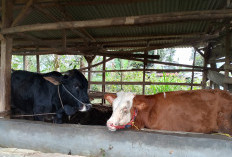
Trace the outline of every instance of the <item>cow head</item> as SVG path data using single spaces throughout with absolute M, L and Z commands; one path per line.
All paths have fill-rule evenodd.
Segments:
M 45 79 L 49 81 L 55 85 L 59 85 L 60 87 L 60 95 L 64 105 L 69 105 L 73 108 L 71 109 L 82 111 L 88 111 L 91 107 L 92 106 L 90 103 L 87 90 L 88 88 L 88 82 L 82 73 L 75 69 L 74 69 L 67 72 L 59 77 L 55 75 L 54 76 L 44 77 Z
M 107 125 L 108 129 L 112 131 L 116 131 L 116 127 L 115 126 L 125 125 L 129 122 L 130 122 L 132 116 L 131 114 L 131 110 L 133 103 L 133 99 L 135 96 L 135 94 L 128 92 L 118 92 L 117 95 L 111 94 L 107 94 L 103 97 L 111 104 L 112 104 L 113 111 L 112 115 L 108 121 L 107 120 Z

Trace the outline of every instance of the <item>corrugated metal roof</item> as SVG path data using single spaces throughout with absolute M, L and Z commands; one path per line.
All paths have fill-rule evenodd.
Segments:
M 68 5 L 67 2 L 74 2 L 78 3 L 83 2 L 87 2 L 84 0 L 80 0 L 72 1 L 74 0 L 65 1 L 63 0 L 56 4 L 62 4 L 66 3 L 67 5 L 64 6 L 64 12 L 71 16 L 72 19 L 77 21 L 86 20 L 117 17 L 134 16 L 154 14 L 177 12 L 193 11 L 200 10 L 212 10 L 221 9 L 226 5 L 226 0 L 150 0 L 140 1 L 142 0 L 123 2 L 119 3 L 115 3 L 115 0 L 109 0 L 102 4 L 82 4 Z M 186 21 L 188 22 L 183 22 L 141 26 L 112 27 L 98 28 L 91 28 L 85 29 L 87 33 L 97 40 L 95 41 L 100 43 L 113 41 L 118 39 L 109 38 L 103 39 L 103 37 L 124 37 L 123 41 L 124 40 L 136 40 L 140 36 L 151 36 L 183 34 L 198 33 L 205 33 L 207 29 L 211 23 L 211 21 Z M 42 23 L 46 23 L 55 22 L 55 21 L 38 11 L 34 8 L 30 14 L 19 25 L 26 25 Z M 29 34 L 42 39 L 62 39 L 63 34 L 61 30 L 54 31 L 44 31 L 30 32 Z M 62 6 L 46 7 L 43 8 L 55 17 L 61 21 L 64 17 L 60 10 Z M 165 39 L 152 41 L 153 44 L 162 44 L 179 42 L 181 39 L 171 39 L 163 40 Z M 80 38 L 77 34 L 72 31 L 66 30 L 67 38 Z M 131 45 L 135 44 L 146 45 L 146 41 L 140 41 L 135 42 L 123 43 L 119 45 L 131 44 Z M 17 10 L 13 13 L 15 18 L 20 11 L 20 10 Z M 103 1 L 97 0 L 87 1 L 91 2 L 101 2 Z M 128 38 L 128 36 L 135 36 L 133 37 Z M 118 45 L 116 44 L 110 44 L 113 45 Z

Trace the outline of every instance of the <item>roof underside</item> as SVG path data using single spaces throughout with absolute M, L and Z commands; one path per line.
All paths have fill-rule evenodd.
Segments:
M 47 48 L 50 47 L 42 42 L 38 43 L 29 41 L 28 36 L 36 39 L 43 40 L 47 42 L 55 43 L 59 46 L 63 46 L 64 35 L 65 37 L 67 47 L 89 46 L 96 46 L 107 50 L 114 49 L 118 49 L 123 50 L 144 48 L 150 46 L 156 48 L 181 47 L 191 46 L 194 44 L 204 44 L 205 41 L 201 40 L 206 35 L 211 35 L 218 29 L 222 27 L 221 25 L 222 21 L 221 19 L 215 20 L 203 20 L 175 22 L 144 25 L 119 26 L 75 29 L 36 31 L 25 32 L 26 37 L 18 34 L 14 34 L 14 51 L 29 49 Z M 67 1 L 63 0 L 38 0 L 32 6 L 26 17 L 21 22 L 17 24 L 18 26 L 25 25 L 52 23 L 60 21 L 82 21 L 120 17 L 125 17 L 147 15 L 180 12 L 200 11 L 209 10 L 217 10 L 226 8 L 226 0 L 123 0 L 71 0 Z M 26 0 L 16 0 L 14 6 L 14 19 L 16 18 L 26 4 Z M 193 41 L 197 41 L 197 43 L 191 42 Z

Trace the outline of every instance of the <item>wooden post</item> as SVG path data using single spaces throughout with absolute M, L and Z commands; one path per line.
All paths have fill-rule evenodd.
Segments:
M 36 61 L 37 65 L 36 63 L 37 67 L 37 73 L 40 73 L 40 56 L 38 55 L 36 55 Z
M 145 81 L 146 72 L 147 60 L 146 56 L 145 58 L 144 56 L 144 60 L 143 73 L 143 88 L 142 86 L 143 90 L 142 93 L 144 96 L 145 92 L 145 83 L 146 79 Z M 144 54 L 147 55 L 148 55 L 148 51 L 145 51 Z
M 229 70 L 228 68 L 230 64 L 230 48 L 231 40 L 230 33 L 228 30 L 225 38 L 225 52 L 226 50 L 225 55 L 225 63 L 224 67 L 228 67 L 226 68 L 225 69 L 225 79 L 228 78 L 229 78 Z M 228 84 L 224 84 L 224 90 L 228 90 Z
M 195 62 L 196 54 L 196 50 L 194 51 L 193 64 L 192 73 L 191 86 L 191 91 L 193 89 L 194 75 L 194 70 Z
M 203 50 L 205 51 L 204 55 L 205 53 L 204 58 L 204 68 L 203 72 L 202 85 L 202 89 L 205 89 L 206 88 L 207 76 L 207 66 L 209 58 L 209 53 L 211 46 L 211 44 L 210 44 Z
M 216 83 L 212 81 L 210 81 L 210 82 L 212 89 L 219 89 L 219 85 Z M 217 69 L 216 64 L 217 63 L 211 63 L 210 65 L 211 69 Z
M 55 56 L 54 61 L 54 71 L 57 71 L 59 67 L 59 57 L 56 53 L 54 56 Z
M 105 104 L 105 98 L 104 100 L 105 90 L 105 72 L 106 68 L 105 70 L 106 66 L 106 56 L 103 56 L 103 66 L 102 79 L 103 84 L 102 85 L 102 92 L 103 94 L 102 103 Z
M 11 60 L 12 54 L 11 56 L 12 50 L 12 44 L 13 40 L 12 37 L 6 36 L 2 39 L 1 44 L 1 75 L 0 84 L 1 88 L 0 97 L 0 117 L 9 118 L 10 118 L 11 94 Z M 13 5 L 13 1 L 11 0 L 2 0 L 2 27 L 5 28 L 9 27 L 12 22 Z
M 23 55 L 23 70 L 26 70 L 26 55 Z
M 92 62 L 95 57 L 95 55 L 92 55 L 88 56 L 84 56 L 86 60 L 88 63 L 88 83 L 89 81 L 88 86 L 89 91 L 90 89 L 91 75 L 91 66 Z

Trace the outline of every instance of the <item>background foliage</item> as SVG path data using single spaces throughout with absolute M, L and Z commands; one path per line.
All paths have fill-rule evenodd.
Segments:
M 62 56 L 54 55 L 40 55 L 40 72 L 44 73 L 52 71 L 58 71 L 63 72 L 74 68 L 78 69 L 81 67 L 87 67 L 87 62 L 83 56 L 73 55 L 60 55 Z M 146 75 L 145 80 L 149 82 L 173 82 L 180 83 L 191 82 L 191 72 L 173 73 L 165 73 L 147 72 Z M 143 82 L 143 71 L 140 72 L 106 72 L 106 81 L 115 82 Z M 114 59 L 106 63 L 106 70 L 111 70 L 134 69 L 143 69 L 143 63 L 135 61 L 120 59 Z M 153 94 L 161 92 L 173 91 L 180 90 L 189 90 L 191 86 L 167 85 L 145 85 L 145 94 Z M 142 94 L 142 85 L 106 85 L 106 92 L 117 92 L 122 90 L 127 91 L 133 92 L 138 94 Z M 159 61 L 170 62 L 174 62 L 174 57 L 176 52 L 175 49 L 161 49 L 163 50 L 150 51 L 148 55 L 155 55 L 153 54 L 161 55 Z M 26 56 L 25 70 L 36 72 L 36 56 Z M 23 56 L 12 56 L 12 69 L 19 70 L 23 69 Z M 148 63 L 146 68 L 149 69 L 173 69 L 178 67 L 155 64 Z M 102 82 L 102 72 L 92 73 L 92 81 Z M 102 85 L 91 85 L 91 91 L 102 91 Z M 201 56 L 197 54 L 196 59 L 196 65 L 202 66 L 203 60 Z M 104 58 L 100 56 L 96 56 L 92 64 L 100 63 Z M 102 65 L 98 65 L 100 66 L 93 67 L 92 70 L 97 71 L 102 71 Z M 200 83 L 202 78 L 198 76 L 198 77 L 194 79 L 194 83 Z M 84 74 L 88 79 L 87 72 L 86 71 Z M 193 59 L 193 55 L 190 58 L 191 61 Z M 195 86 L 194 89 L 198 89 Z

